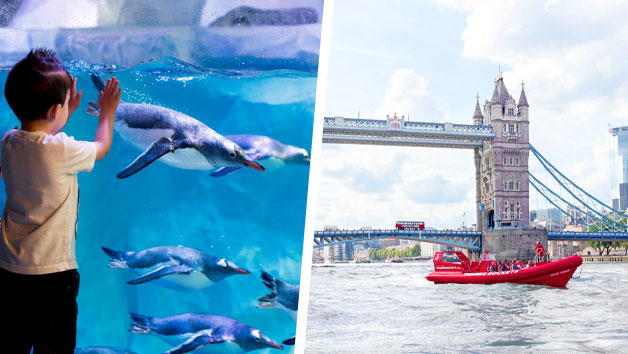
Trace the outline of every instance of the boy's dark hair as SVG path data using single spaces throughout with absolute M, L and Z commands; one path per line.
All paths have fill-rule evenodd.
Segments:
M 56 59 L 54 51 L 42 48 L 37 48 L 30 51 L 28 55 L 14 65 L 9 72 L 5 86 L 5 96 L 9 105 L 19 120 L 23 122 L 45 118 L 46 112 L 53 106 L 57 104 L 64 104 L 68 91 L 72 86 L 72 78 L 60 62 Z

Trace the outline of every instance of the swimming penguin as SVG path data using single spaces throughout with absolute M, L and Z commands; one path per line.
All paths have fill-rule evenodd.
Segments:
M 225 137 L 232 141 L 242 148 L 251 159 L 256 161 L 268 159 L 274 165 L 278 167 L 288 164 L 305 164 L 309 165 L 310 161 L 310 157 L 306 149 L 295 146 L 286 145 L 276 140 L 266 136 L 242 134 L 244 135 L 225 135 Z M 209 175 L 216 177 L 226 176 L 239 170 L 242 167 L 220 167 Z
M 91 347 L 77 348 L 74 350 L 74 354 L 137 354 L 135 353 L 121 348 L 109 347 L 100 346 L 98 347 Z
M 280 308 L 285 311 L 296 321 L 297 317 L 299 293 L 299 285 L 292 285 L 275 278 L 271 275 L 263 270 L 262 269 L 261 275 L 264 285 L 270 289 L 271 293 L 262 297 L 258 298 L 259 303 L 256 307 L 261 308 Z
M 128 268 L 139 275 L 141 269 L 147 269 L 148 272 L 135 279 L 129 281 L 126 283 L 134 285 L 148 282 L 152 282 L 173 290 L 182 291 L 196 291 L 207 287 L 227 277 L 237 274 L 251 274 L 248 270 L 240 268 L 232 262 L 223 258 L 212 256 L 195 249 L 180 246 L 163 246 L 151 248 L 137 252 L 125 252 L 113 250 L 106 247 L 101 247 L 110 258 L 109 268 Z
M 209 170 L 225 166 L 234 167 L 251 167 L 262 172 L 266 169 L 246 155 L 242 148 L 235 143 L 219 134 L 201 122 L 185 114 L 164 107 L 148 104 L 136 104 L 120 101 L 116 113 L 114 126 L 124 140 L 144 151 L 141 155 L 116 176 L 120 178 L 126 178 L 136 173 L 158 159 L 169 165 L 184 169 Z M 100 109 L 97 102 L 89 102 L 89 107 L 85 112 L 98 117 Z M 92 75 L 91 80 L 98 91 L 104 90 L 104 83 L 100 77 Z
M 213 352 L 222 353 L 240 353 L 267 348 L 284 349 L 281 345 L 273 341 L 259 330 L 231 318 L 209 314 L 188 313 L 162 318 L 144 316 L 130 311 L 132 322 L 130 332 L 144 334 L 154 334 L 175 347 L 164 353 L 172 354 L 186 353 L 196 350 L 204 346 L 209 345 L 206 349 Z

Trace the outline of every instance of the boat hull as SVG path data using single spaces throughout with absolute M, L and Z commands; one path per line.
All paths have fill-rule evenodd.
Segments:
M 565 287 L 573 274 L 582 263 L 582 257 L 575 255 L 560 260 L 541 264 L 534 267 L 515 270 L 496 272 L 475 272 L 443 271 L 433 272 L 426 276 L 426 279 L 435 283 L 480 284 L 513 283 L 519 283 L 560 287 Z

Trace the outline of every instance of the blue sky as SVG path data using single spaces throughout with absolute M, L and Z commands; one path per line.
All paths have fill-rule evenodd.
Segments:
M 605 202 L 610 202 L 609 159 L 609 126 L 628 125 L 628 26 L 624 20 L 628 5 L 624 2 L 607 1 L 602 8 L 595 2 L 544 1 L 457 1 L 453 0 L 343 1 L 334 2 L 329 70 L 327 85 L 325 115 L 351 117 L 385 119 L 386 114 L 409 115 L 413 121 L 472 123 L 476 93 L 482 103 L 491 96 L 499 66 L 510 94 L 518 100 L 523 79 L 530 108 L 530 141 L 541 153 L 570 178 Z M 450 228 L 475 223 L 475 200 L 474 171 L 471 151 L 428 148 L 357 146 L 323 144 L 316 226 L 320 229 L 323 225 L 392 227 L 396 219 L 423 220 L 429 227 Z M 547 207 L 546 203 L 531 191 L 531 209 Z M 530 158 L 531 171 L 541 179 L 546 180 L 537 162 Z

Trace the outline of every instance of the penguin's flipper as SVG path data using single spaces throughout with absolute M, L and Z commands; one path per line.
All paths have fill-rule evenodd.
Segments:
M 104 91 L 105 87 L 105 83 L 103 79 L 101 77 L 94 74 L 91 74 L 91 80 L 95 88 L 98 92 L 103 91 Z M 124 101 L 120 99 L 120 103 L 123 103 Z
M 261 277 L 263 282 L 266 287 L 270 289 L 274 292 L 277 292 L 278 285 L 279 285 L 281 281 L 277 279 L 270 274 L 263 270 L 261 270 Z
M 104 91 L 105 87 L 105 83 L 100 76 L 94 75 L 96 74 L 91 74 L 91 80 L 93 84 L 97 91 Z
M 173 348 L 163 354 L 179 354 L 188 353 L 200 348 L 208 344 L 215 344 L 223 342 L 225 340 L 214 338 L 212 335 L 212 331 L 211 329 L 198 332 L 183 343 L 177 347 Z
M 128 281 L 127 284 L 135 285 L 147 282 L 158 279 L 165 276 L 173 274 L 188 274 L 195 269 L 185 265 L 167 265 L 156 269 L 153 271 L 143 275 L 141 277 Z
M 117 178 L 126 178 L 138 172 L 149 165 L 156 160 L 169 152 L 173 152 L 178 147 L 173 140 L 167 137 L 162 137 L 156 141 L 150 146 L 128 166 L 124 170 L 117 174 Z
M 215 177 L 220 177 L 229 175 L 236 172 L 242 168 L 240 167 L 220 167 L 215 171 L 211 173 L 210 172 L 210 176 Z
M 295 345 L 295 336 L 292 337 L 283 341 L 282 344 L 287 345 Z

